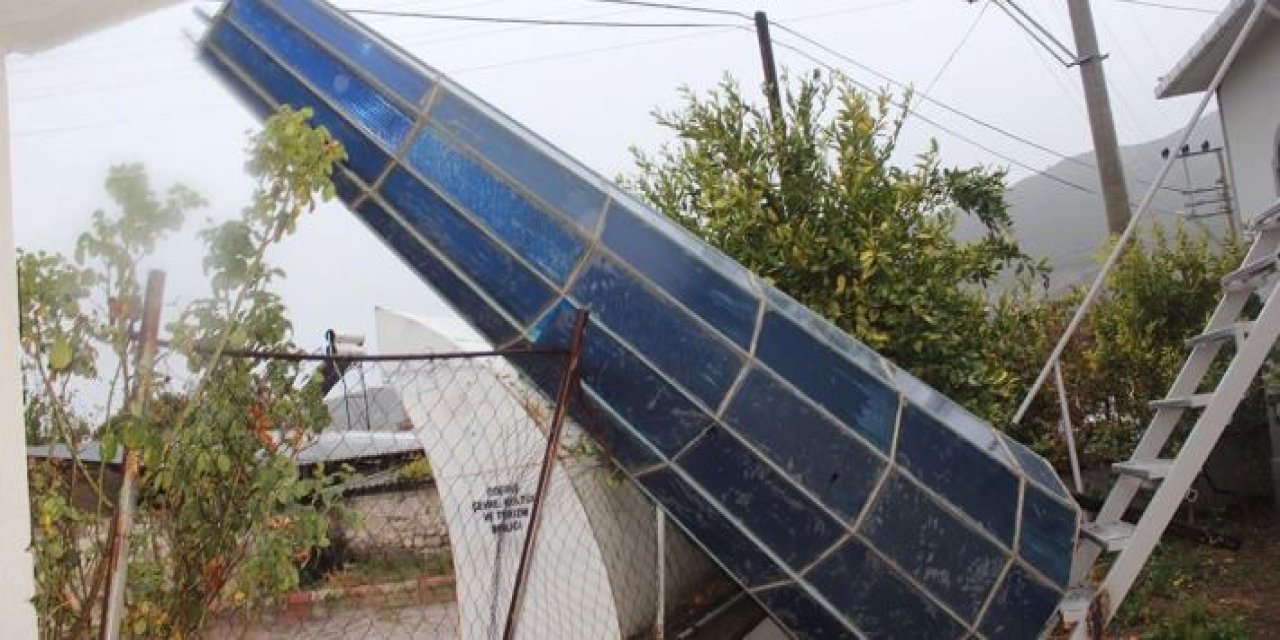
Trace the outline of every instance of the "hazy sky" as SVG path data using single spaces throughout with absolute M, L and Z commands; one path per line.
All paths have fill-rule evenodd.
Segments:
M 191 235 L 206 219 L 228 217 L 246 202 L 250 187 L 242 171 L 245 134 L 255 121 L 195 59 L 186 33 L 198 37 L 203 27 L 193 10 L 216 11 L 217 3 L 181 4 L 33 57 L 9 57 L 16 236 L 20 247 L 68 251 L 95 209 L 109 204 L 101 185 L 108 165 L 121 162 L 146 163 L 157 187 L 182 181 L 212 202 L 154 261 L 169 273 L 168 299 L 176 305 L 203 291 L 199 249 Z M 652 122 L 652 109 L 678 106 L 678 87 L 709 88 L 727 73 L 753 85 L 761 81 L 754 32 L 742 29 L 616 29 L 498 25 L 362 16 L 364 21 L 608 177 L 631 170 L 630 145 L 654 149 L 670 136 Z M 1076 73 L 1053 63 L 999 9 L 961 0 L 722 0 L 685 3 L 748 12 L 757 9 L 856 60 L 905 83 L 927 88 L 970 28 L 972 35 L 930 91 L 932 97 L 1066 154 L 1086 151 L 1091 145 Z M 443 304 L 354 217 L 338 206 L 319 210 L 272 258 L 289 272 L 280 288 L 293 312 L 300 344 L 315 347 L 324 328 L 372 333 L 374 304 L 426 315 L 443 313 Z M 1185 123 L 1195 100 L 1155 101 L 1152 89 L 1214 17 L 1210 14 L 1140 6 L 1117 0 L 1094 0 L 1120 138 L 1126 145 L 1159 136 Z M 577 0 L 343 0 L 339 6 L 514 17 L 664 21 L 734 22 L 730 19 Z M 927 116 L 1029 166 L 1045 168 L 1058 159 L 926 105 Z M 929 137 L 937 138 L 947 163 L 1008 165 L 1007 161 L 914 119 L 906 131 L 905 149 L 922 149 Z M 1071 40 L 1064 0 L 1021 0 L 1021 4 L 1065 41 Z M 783 32 L 774 31 L 779 44 L 800 47 L 871 85 L 884 82 Z M 795 73 L 813 68 L 814 62 L 779 46 L 778 63 Z M 1168 0 L 1182 6 L 1218 9 L 1223 0 Z M 1028 172 L 1011 166 L 1015 178 Z

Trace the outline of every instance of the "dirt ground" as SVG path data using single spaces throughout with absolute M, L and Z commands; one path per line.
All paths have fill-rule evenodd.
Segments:
M 1117 638 L 1195 638 L 1233 640 L 1239 638 L 1280 639 L 1280 520 L 1270 508 L 1259 508 L 1232 518 L 1201 525 L 1238 538 L 1242 544 L 1237 551 L 1209 547 L 1167 536 L 1135 586 L 1117 617 L 1113 632 Z

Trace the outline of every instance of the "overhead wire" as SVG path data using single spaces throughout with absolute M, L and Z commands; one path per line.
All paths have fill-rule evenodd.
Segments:
M 1048 30 L 1012 0 L 991 0 L 1018 26 L 1064 66 L 1070 66 L 1075 63 L 1078 57 L 1074 51 L 1067 47 Z
M 1013 132 L 963 111 L 947 103 L 932 97 L 925 93 L 916 91 L 914 96 L 939 108 L 979 126 L 1064 161 L 1091 168 L 1095 166 Z M 815 47 L 832 56 L 858 68 L 900 89 L 911 91 L 910 86 L 823 43 L 781 22 L 770 21 L 777 28 Z
M 669 10 L 715 15 L 729 16 L 743 18 L 750 20 L 751 16 L 743 12 L 705 7 L 700 7 L 671 3 L 642 0 L 587 0 L 592 2 Z
M 1217 15 L 1220 11 L 1209 8 L 1181 5 L 1176 5 L 1160 2 L 1156 2 L 1148 0 L 1113 0 L 1116 2 L 1127 4 L 1178 11 L 1199 13 L 1210 15 Z
M 986 0 L 955 47 L 950 52 L 929 82 L 923 92 L 926 94 L 930 93 L 963 49 L 979 25 L 988 8 L 989 8 L 992 0 Z
M 672 22 L 640 22 L 523 18 L 509 18 L 490 16 L 485 16 L 371 9 L 345 9 L 347 13 L 360 15 L 469 22 L 513 24 L 548 26 L 625 28 L 716 28 L 730 26 L 724 23 Z
M 904 101 L 890 100 L 894 105 L 903 109 L 917 119 L 955 138 L 1002 159 L 1011 164 L 1029 171 L 1033 174 L 1042 176 L 1068 187 L 1091 194 L 1097 194 L 1096 190 L 1091 188 L 1052 174 L 994 149 L 987 145 L 961 133 L 923 114 Z M 774 37 L 774 43 L 803 57 L 833 72 L 842 73 L 840 69 L 797 46 Z M 862 82 L 850 77 L 849 80 L 865 91 L 875 92 L 874 88 Z

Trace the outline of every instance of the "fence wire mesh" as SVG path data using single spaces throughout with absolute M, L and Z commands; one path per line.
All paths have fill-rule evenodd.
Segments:
M 161 444 L 150 447 L 109 418 L 96 430 L 90 428 L 28 448 L 42 638 L 99 637 L 113 540 L 112 525 L 126 448 L 141 452 L 142 490 L 130 539 L 125 610 L 120 638 L 307 638 L 355 640 L 425 638 L 646 638 L 696 619 L 739 591 L 675 525 L 659 525 L 655 507 L 588 436 L 594 416 L 575 380 L 568 388 L 565 423 L 553 453 L 545 491 L 537 493 L 558 404 L 520 372 L 535 372 L 544 389 L 565 383 L 569 354 L 557 352 L 451 353 L 426 356 L 337 358 L 252 352 L 224 354 L 242 366 L 244 376 L 228 376 L 225 399 L 179 430 L 164 427 L 181 408 L 182 392 L 174 391 L 151 406 L 151 433 Z M 42 422 L 40 396 L 31 394 L 27 421 Z M 323 406 L 289 398 L 322 394 Z M 535 519 L 538 504 L 536 541 L 525 550 Z
M 331 424 L 290 454 L 304 476 L 320 468 L 343 477 L 331 490 L 339 497 L 330 518 L 329 547 L 315 550 L 302 565 L 303 585 L 279 602 L 239 603 L 220 612 L 209 630 L 213 638 L 652 638 L 660 625 L 658 607 L 675 617 L 686 604 L 720 594 L 726 586 L 720 573 L 673 527 L 665 531 L 664 594 L 659 598 L 659 553 L 655 507 L 608 461 L 577 423 L 569 421 L 556 449 L 547 488 L 541 497 L 536 493 L 556 403 L 535 389 L 517 371 L 512 361 L 563 377 L 567 359 L 564 354 L 509 354 L 348 363 L 334 373 L 326 402 Z M 522 554 L 538 501 L 540 529 L 527 557 Z M 527 564 L 520 596 L 515 595 L 520 563 Z

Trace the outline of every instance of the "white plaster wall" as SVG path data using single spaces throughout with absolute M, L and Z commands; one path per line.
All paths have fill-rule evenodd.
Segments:
M 1263 212 L 1277 200 L 1278 192 L 1276 173 L 1277 138 L 1280 133 L 1280 19 L 1265 14 L 1257 27 L 1258 32 L 1249 41 L 1220 87 L 1218 95 L 1237 200 L 1242 219 L 1248 221 Z
M 7 79 L 5 69 L 5 50 L 0 46 L 0 457 L 0 543 L 0 571 L 6 586 L 0 601 L 0 638 L 36 638 L 36 616 L 31 600 L 34 594 L 33 562 L 28 550 L 30 539 L 30 524 L 18 353 L 16 263 L 11 212 Z

